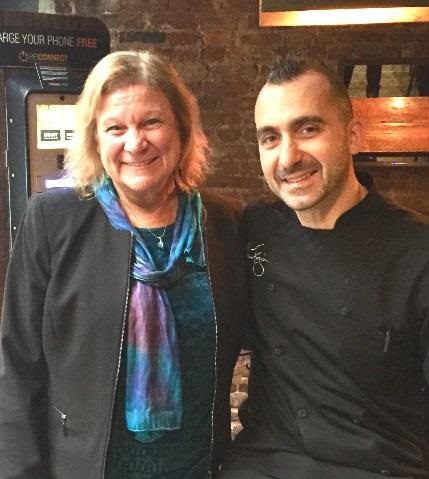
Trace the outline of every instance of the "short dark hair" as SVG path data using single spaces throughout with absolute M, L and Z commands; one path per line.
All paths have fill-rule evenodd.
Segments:
M 315 72 L 325 77 L 329 85 L 333 99 L 337 102 L 339 108 L 348 123 L 353 117 L 353 110 L 351 100 L 349 94 L 345 85 L 338 75 L 322 63 L 314 60 L 300 57 L 289 56 L 278 60 L 271 66 L 266 83 L 277 85 L 294 80 L 304 74 L 310 72 Z

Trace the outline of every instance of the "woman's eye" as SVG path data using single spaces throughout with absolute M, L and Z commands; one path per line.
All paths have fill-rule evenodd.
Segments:
M 109 125 L 105 130 L 106 133 L 112 132 L 110 133 L 118 132 L 122 130 L 120 126 L 118 125 Z
M 162 121 L 158 118 L 149 118 L 143 122 L 143 126 L 147 127 L 151 127 L 158 126 L 161 122 Z

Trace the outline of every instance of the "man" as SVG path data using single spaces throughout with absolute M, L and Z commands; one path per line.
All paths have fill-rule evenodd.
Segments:
M 323 66 L 295 58 L 275 66 L 256 101 L 255 118 L 262 169 L 268 185 L 278 198 L 276 202 L 255 204 L 247 209 L 246 218 L 254 321 L 250 327 L 253 352 L 248 399 L 242 415 L 244 426 L 220 475 L 221 479 L 324 479 L 429 478 L 428 468 L 424 461 L 425 432 L 429 411 L 428 381 L 429 377 L 429 228 L 423 218 L 392 205 L 376 193 L 369 177 L 356 176 L 351 157 L 360 150 L 361 126 L 353 116 L 350 99 L 342 82 Z

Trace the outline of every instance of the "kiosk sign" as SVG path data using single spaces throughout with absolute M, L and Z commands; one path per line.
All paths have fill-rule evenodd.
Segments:
M 2 28 L 0 21 L 0 67 L 33 67 L 35 63 L 56 63 L 67 64 L 69 67 L 83 69 L 92 67 L 100 58 L 109 52 L 110 44 L 108 31 L 96 31 L 89 33 L 85 31 L 61 31 L 55 30 L 47 31 L 33 30 L 18 28 Z

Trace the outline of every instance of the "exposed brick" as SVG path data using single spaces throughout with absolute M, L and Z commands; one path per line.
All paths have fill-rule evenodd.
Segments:
M 166 39 L 166 34 L 162 32 L 133 31 L 126 31 L 120 33 L 119 38 L 120 42 L 127 43 L 133 42 L 148 43 L 164 43 Z
M 222 126 L 217 129 L 217 134 L 220 140 L 224 142 L 230 142 L 237 141 L 241 136 L 241 130 L 238 128 L 231 127 L 227 126 Z
M 235 32 L 230 32 L 222 30 L 219 31 L 203 32 L 202 36 L 204 45 L 222 46 L 226 47 L 228 46 L 232 46 L 234 39 Z
M 193 45 L 197 44 L 200 40 L 200 35 L 197 34 L 192 32 L 170 32 L 168 35 L 168 39 L 171 45 Z
M 197 0 L 186 0 L 189 10 L 197 13 L 212 14 L 216 14 L 218 10 L 216 3 L 216 0 L 203 0 L 205 1 Z M 178 4 L 182 3 L 176 0 L 174 1 Z M 182 9 L 182 13 L 184 13 L 183 11 Z
M 152 24 L 164 29 L 167 30 L 177 29 L 182 30 L 189 30 L 193 31 L 197 28 L 197 24 L 195 16 L 191 13 L 185 16 L 176 14 L 170 10 L 166 10 L 155 14 L 152 17 Z
M 243 402 L 247 397 L 247 394 L 242 392 L 235 392 L 230 395 L 231 399 L 231 407 L 235 407 L 238 408 Z
M 212 14 L 205 12 L 197 16 L 197 21 L 202 31 L 217 31 L 221 28 L 225 29 L 225 31 L 235 31 L 237 27 L 237 19 L 229 15 L 225 15 L 221 17 L 216 13 Z
M 248 391 L 248 384 L 247 382 L 245 383 L 240 384 L 239 389 L 240 393 L 241 392 L 247 393 Z
M 239 421 L 238 412 L 238 408 L 232 407 L 231 410 L 231 419 L 233 422 L 237 422 Z
M 209 186 L 226 187 L 237 188 L 241 188 L 252 191 L 261 191 L 263 182 L 262 178 L 249 177 L 235 176 L 228 176 L 223 174 L 221 175 L 215 175 L 217 176 L 210 175 L 207 179 L 207 185 Z
M 223 60 L 225 56 L 226 50 L 224 47 L 218 46 L 206 46 L 203 51 L 202 56 L 202 57 L 204 61 L 213 62 L 221 60 Z
M 242 15 L 250 13 L 257 11 L 255 8 L 255 2 L 247 0 L 223 0 L 223 6 L 224 4 L 226 10 L 230 9 L 231 10 L 236 10 Z
M 172 61 L 174 65 L 177 65 L 177 69 L 185 81 L 189 84 L 194 83 L 198 83 L 202 82 L 207 75 L 207 67 L 200 62 L 192 61 L 192 58 L 196 58 L 198 54 L 198 50 L 194 47 L 188 47 L 193 48 L 192 55 L 185 55 L 187 53 L 191 53 L 188 48 L 182 49 L 177 47 L 174 52 Z M 186 56 L 186 61 L 184 61 L 182 55 Z M 182 60 L 179 64 L 179 58 L 182 58 Z
M 269 48 L 281 46 L 283 43 L 283 36 L 280 34 L 271 34 L 255 32 L 256 33 L 242 35 L 241 40 L 241 44 L 244 46 L 252 45 L 250 46 L 259 46 L 263 47 L 267 49 Z
M 244 17 L 243 22 L 247 30 L 254 30 L 258 28 L 259 28 L 259 15 L 255 14 L 251 14 Z
M 243 428 L 239 422 L 233 422 L 231 426 L 231 436 L 233 440 L 239 433 Z

